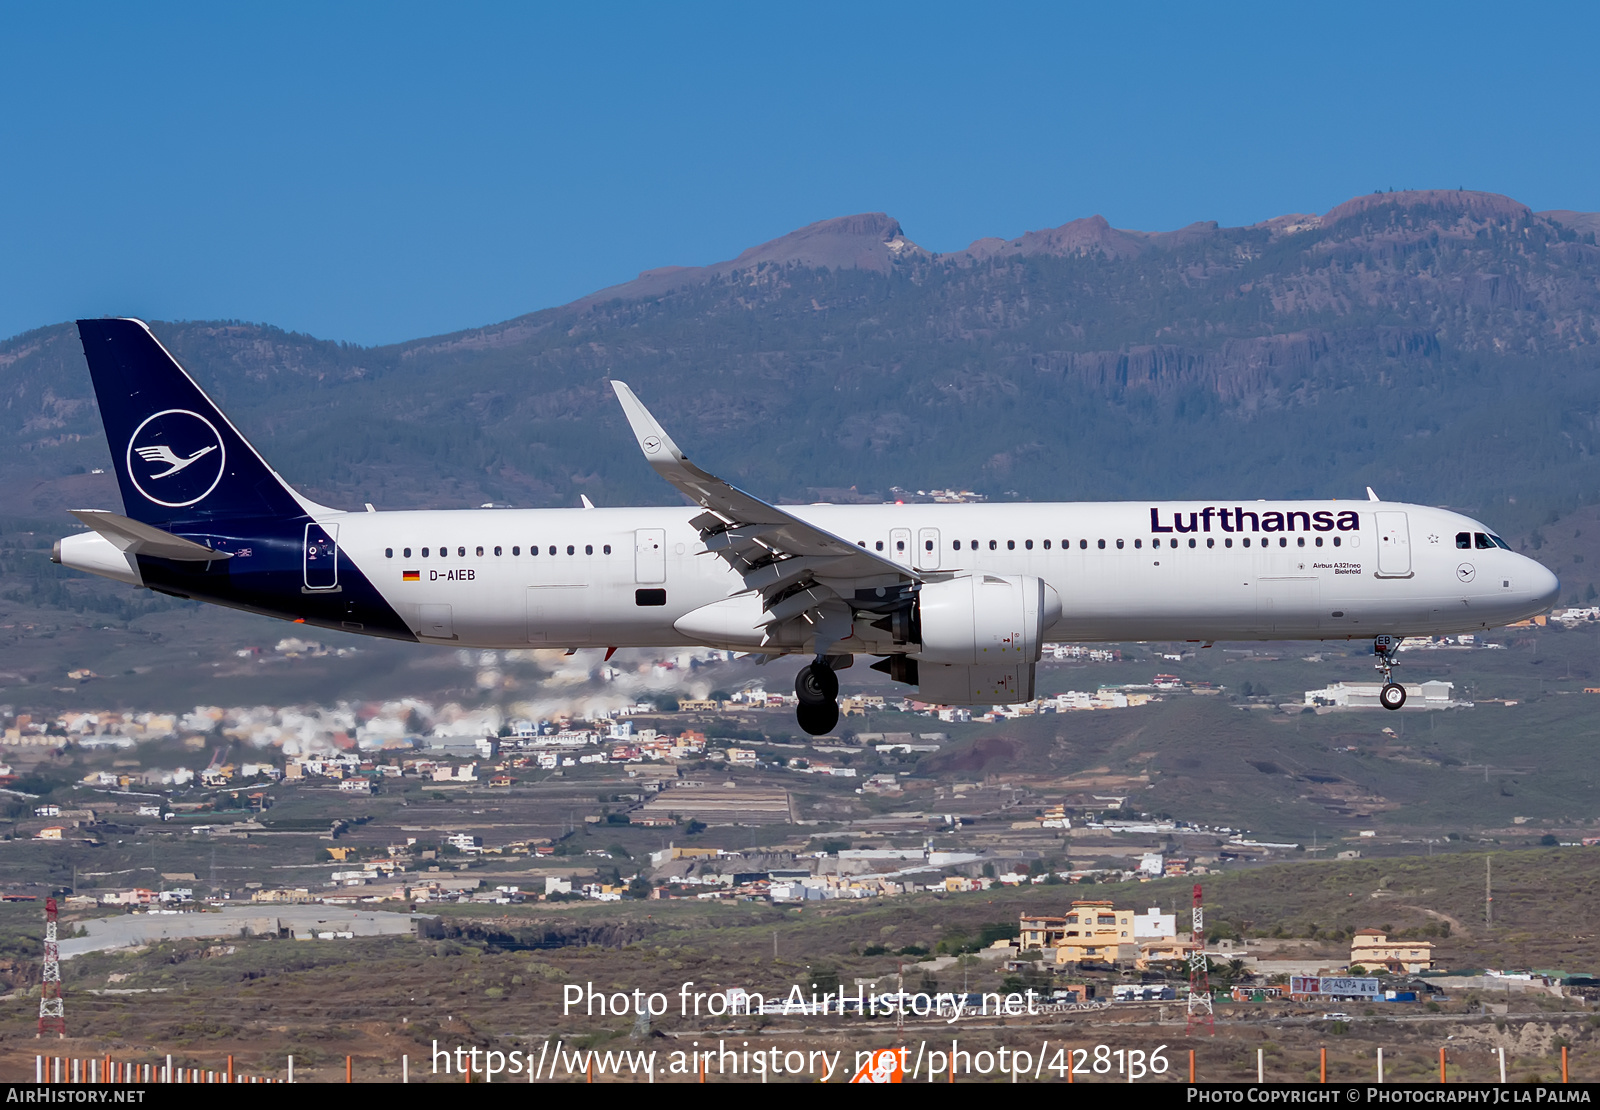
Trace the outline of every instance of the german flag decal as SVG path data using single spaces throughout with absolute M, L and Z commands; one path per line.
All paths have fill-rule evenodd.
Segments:
M 419 571 L 413 570 L 406 570 L 402 572 L 402 578 L 404 582 L 415 582 L 420 581 Z

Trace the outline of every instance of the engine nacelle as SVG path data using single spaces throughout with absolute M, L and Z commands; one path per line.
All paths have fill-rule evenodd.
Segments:
M 942 705 L 999 705 L 1023 703 L 1035 697 L 1035 664 L 1023 664 L 1004 666 L 975 666 L 923 663 L 918 666 L 918 695 L 921 699 Z
M 1032 665 L 1040 658 L 1044 631 L 1061 616 L 1061 598 L 1049 584 L 1035 576 L 1003 576 L 984 573 L 924 584 L 917 596 L 921 648 L 915 655 L 921 662 L 974 666 Z

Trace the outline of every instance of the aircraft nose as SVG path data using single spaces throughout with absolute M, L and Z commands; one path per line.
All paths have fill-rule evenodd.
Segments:
M 1559 598 L 1560 590 L 1560 582 L 1556 575 L 1540 564 L 1531 560 L 1530 574 L 1531 600 L 1543 609 L 1553 606 Z

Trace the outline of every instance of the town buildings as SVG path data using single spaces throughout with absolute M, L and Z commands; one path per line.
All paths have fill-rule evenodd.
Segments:
M 1381 967 L 1392 971 L 1414 973 L 1433 970 L 1433 944 L 1426 941 L 1391 941 L 1381 929 L 1362 929 L 1357 931 L 1352 938 L 1350 965 L 1363 967 L 1370 971 Z
M 1083 963 L 1122 963 L 1142 969 L 1156 963 L 1185 959 L 1192 945 L 1175 932 L 1175 915 L 1161 913 L 1158 906 L 1143 914 L 1119 908 L 1110 900 L 1073 900 L 1065 916 L 1022 915 L 1019 924 L 1019 945 L 1022 950 L 1041 949 L 1049 960 L 1059 966 Z

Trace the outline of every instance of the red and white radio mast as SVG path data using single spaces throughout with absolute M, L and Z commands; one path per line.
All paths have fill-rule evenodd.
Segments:
M 46 900 L 46 927 L 44 941 L 44 956 L 37 1037 L 42 1037 L 46 1031 L 54 1031 L 60 1038 L 65 1036 L 64 1003 L 62 990 L 57 929 L 57 904 L 52 896 Z
M 1196 883 L 1193 888 L 1192 937 L 1193 947 L 1189 955 L 1190 987 L 1186 1010 L 1186 1035 L 1191 1034 L 1202 1025 L 1208 1034 L 1214 1035 L 1213 1002 L 1209 985 L 1208 965 L 1205 953 L 1204 921 L 1201 884 Z

